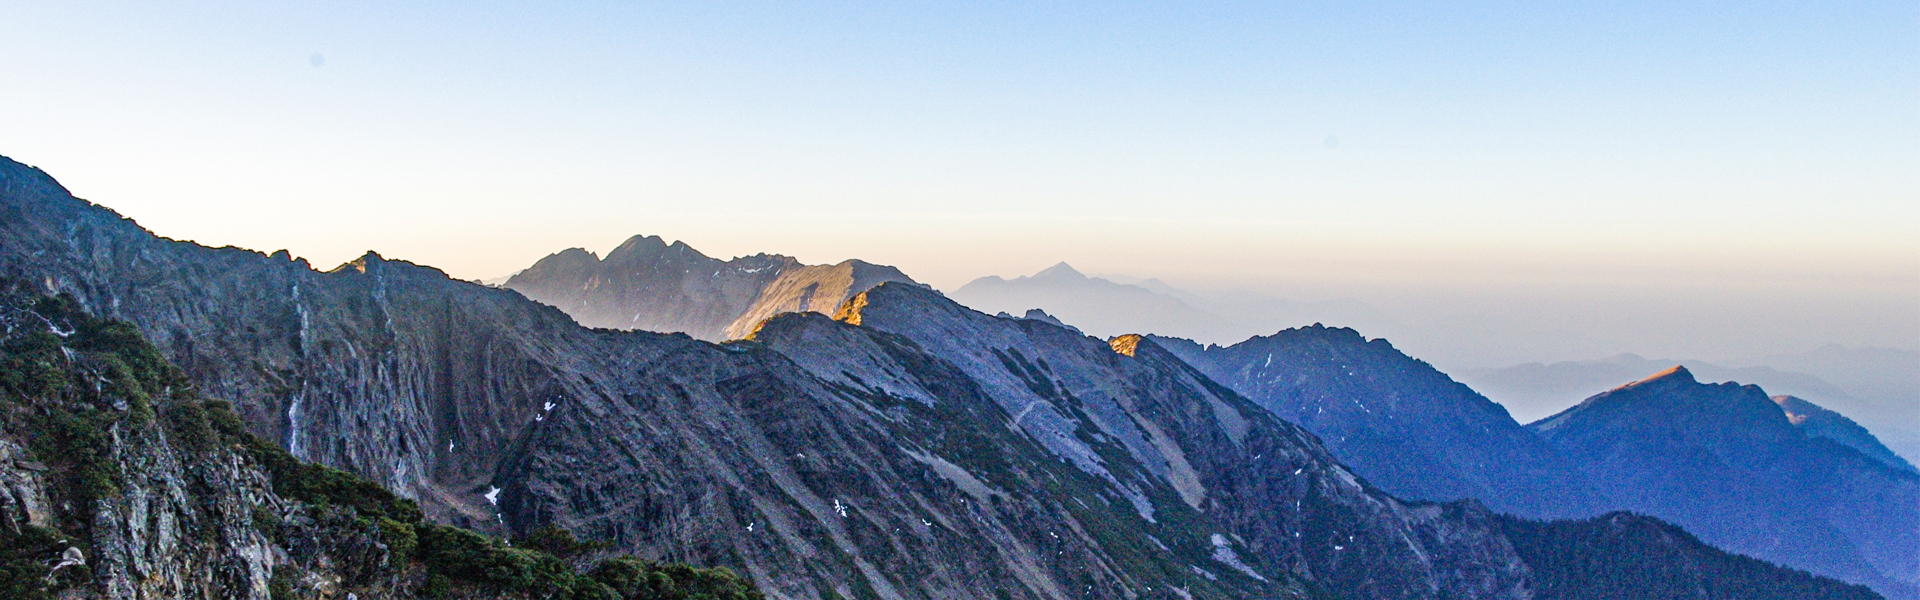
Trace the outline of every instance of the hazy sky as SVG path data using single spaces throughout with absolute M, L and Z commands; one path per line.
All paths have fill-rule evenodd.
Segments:
M 295 253 L 330 266 L 370 248 L 473 279 L 504 275 L 565 246 L 607 250 L 632 233 L 660 234 L 722 257 L 768 251 L 821 263 L 856 257 L 891 264 L 946 290 L 982 274 L 1021 275 L 1065 259 L 1086 272 L 1154 276 L 1191 289 L 1247 289 L 1302 299 L 1354 297 L 1409 313 L 1491 313 L 1614 335 L 1624 351 L 1712 356 L 1797 351 L 1828 342 L 1913 348 L 1920 343 L 1920 3 L 1593 2 L 1132 4 L 581 3 L 201 2 L 190 3 L 6 2 L 0 16 L 0 153 L 46 169 L 79 195 L 107 205 L 169 237 Z

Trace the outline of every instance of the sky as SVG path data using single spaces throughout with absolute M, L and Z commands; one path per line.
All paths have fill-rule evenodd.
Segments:
M 1901 2 L 788 3 L 492 2 L 4 2 L 0 30 L 0 154 L 46 169 L 77 195 L 113 208 L 166 237 L 292 253 L 331 266 L 372 249 L 474 280 L 506 275 L 564 247 L 606 251 L 633 234 L 662 234 L 720 258 L 774 251 L 819 264 L 857 257 L 894 266 L 947 291 L 979 276 L 1028 274 L 1063 260 L 1086 272 L 1155 277 L 1191 291 L 1246 291 L 1302 300 L 1352 298 L 1513 347 L 1457 360 L 1460 364 L 1591 358 L 1614 352 L 1709 358 L 1805 351 L 1824 344 L 1920 348 L 1920 4 Z M 1545 343 L 1560 335 L 1596 343 Z

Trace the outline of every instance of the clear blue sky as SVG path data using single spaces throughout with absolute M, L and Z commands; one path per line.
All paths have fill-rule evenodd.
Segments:
M 723 257 L 769 250 L 823 263 L 854 257 L 894 264 L 946 290 L 982 274 L 1024 274 L 1065 259 L 1087 272 L 1156 276 L 1182 286 L 1471 309 L 1496 296 L 1545 321 L 1626 305 L 1607 319 L 1666 324 L 1717 315 L 1721 323 L 1639 351 L 1708 354 L 1761 343 L 1792 352 L 1818 342 L 1914 347 L 1920 336 L 1920 3 L 1588 2 L 1149 4 L 770 4 L 258 2 L 8 2 L 0 14 L 0 153 L 46 169 L 76 191 L 171 237 L 270 250 L 284 247 L 325 265 L 374 249 L 474 279 L 504 275 L 564 246 L 606 250 L 633 233 L 663 234 Z M 1798 333 L 1755 338 L 1736 329 L 1800 322 Z

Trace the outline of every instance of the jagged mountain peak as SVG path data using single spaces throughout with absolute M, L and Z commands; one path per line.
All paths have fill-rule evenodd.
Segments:
M 960 307 L 948 300 L 938 292 L 923 286 L 894 282 L 884 282 L 847 299 L 833 316 L 834 320 L 861 326 L 865 320 L 864 314 L 869 307 L 883 306 L 892 311 L 909 314 L 921 314 L 930 319 L 938 315 L 956 313 Z
M 611 265 L 629 265 L 667 259 L 676 263 L 717 263 L 722 261 L 707 256 L 681 241 L 677 240 L 669 244 L 662 237 L 655 235 L 637 235 L 630 238 L 608 253 L 601 262 Z
M 538 262 L 545 262 L 551 260 L 557 260 L 571 262 L 598 263 L 601 259 L 597 253 L 581 247 L 572 247 L 549 255 Z
M 708 342 L 746 338 L 766 319 L 785 312 L 831 312 L 852 294 L 884 281 L 913 281 L 896 268 L 852 259 L 831 265 L 805 265 L 790 256 L 763 253 L 724 261 L 709 257 L 681 241 L 670 242 L 657 235 L 635 235 L 601 259 L 584 250 L 570 249 L 547 257 L 509 278 L 502 286 L 539 302 L 559 308 L 584 325 L 601 328 L 685 333 Z
M 346 263 L 355 267 L 364 272 L 367 266 L 386 262 L 386 259 L 376 251 L 369 249 L 359 257 Z
M 1641 380 L 1628 384 L 1622 387 L 1633 387 L 1662 384 L 1671 385 L 1698 385 L 1699 383 L 1691 371 L 1684 366 L 1677 364 L 1671 367 L 1655 373 Z
M 1374 342 L 1387 343 L 1384 338 L 1374 338 L 1370 340 L 1355 329 L 1346 327 L 1329 327 L 1319 322 L 1308 326 L 1284 329 L 1268 336 L 1257 336 L 1248 341 L 1260 340 L 1285 341 L 1292 339 L 1317 339 L 1331 341 L 1339 343 L 1363 343 Z
M 386 258 L 374 250 L 368 250 L 362 256 L 344 263 L 333 269 L 330 273 L 348 273 L 369 274 L 385 277 L 414 278 L 425 278 L 429 280 L 451 280 L 452 278 L 439 268 L 415 263 L 407 260 Z M 303 269 L 307 266 L 304 259 L 289 262 L 291 266 Z
M 608 253 L 608 258 L 623 255 L 645 255 L 665 250 L 669 246 L 661 236 L 640 234 L 632 236 Z

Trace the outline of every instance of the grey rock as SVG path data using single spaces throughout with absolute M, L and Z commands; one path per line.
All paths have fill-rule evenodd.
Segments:
M 503 285 L 537 301 L 558 307 L 584 326 L 687 334 L 701 340 L 716 341 L 744 338 L 769 317 L 786 312 L 832 312 L 849 296 L 887 281 L 912 281 L 896 269 L 851 259 L 835 265 L 803 265 L 791 257 L 763 254 L 723 261 L 706 256 L 679 241 L 670 245 L 657 236 L 634 236 L 601 259 L 578 247 L 551 255 L 509 278 Z

